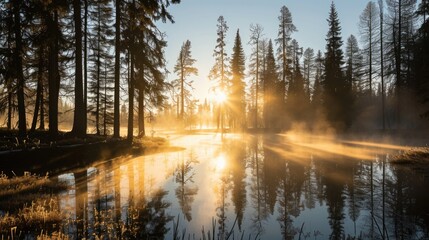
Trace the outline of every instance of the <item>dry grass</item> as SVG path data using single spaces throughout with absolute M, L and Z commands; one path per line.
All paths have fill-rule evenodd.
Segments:
M 417 148 L 412 148 L 408 150 L 400 152 L 399 154 L 395 155 L 391 158 L 391 163 L 395 165 L 400 166 L 413 171 L 424 174 L 425 176 L 429 176 L 429 147 L 419 147 Z
M 429 147 L 419 147 L 417 148 L 412 148 L 408 150 L 400 152 L 400 153 L 392 157 L 392 158 L 391 162 L 395 164 L 429 164 Z
M 44 176 L 39 176 L 26 172 L 23 176 L 17 177 L 17 176 L 9 178 L 2 172 L 0 175 L 0 206 L 3 211 L 13 212 L 25 205 L 24 204 L 33 202 L 34 200 L 39 199 L 44 196 L 49 196 L 51 195 L 67 189 L 67 187 L 65 183 L 58 182 L 57 180 L 49 178 L 48 175 Z
M 141 137 L 143 138 L 138 138 L 134 139 L 133 145 L 138 147 L 142 146 L 145 148 L 159 148 L 164 147 L 169 145 L 167 139 L 159 137 Z
M 0 208 L 3 212 L 0 216 L 0 235 L 3 237 L 18 237 L 24 232 L 30 230 L 33 232 L 38 232 L 41 234 L 36 238 L 45 239 L 52 239 L 46 235 L 49 232 L 55 231 L 59 226 L 64 217 L 61 213 L 58 203 L 57 193 L 66 189 L 68 187 L 63 183 L 59 182 L 46 176 L 38 176 L 27 172 L 22 176 L 8 177 L 2 173 L 0 175 Z

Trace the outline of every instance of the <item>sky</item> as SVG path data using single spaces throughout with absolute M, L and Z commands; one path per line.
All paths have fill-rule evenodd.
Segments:
M 236 31 L 239 29 L 244 51 L 246 55 L 246 68 L 248 64 L 248 57 L 251 52 L 251 47 L 248 43 L 250 35 L 249 29 L 251 24 L 260 24 L 264 29 L 264 38 L 273 39 L 277 38 L 280 10 L 282 6 L 286 6 L 292 14 L 293 21 L 298 31 L 292 34 L 292 38 L 296 39 L 302 48 L 313 48 L 317 53 L 318 49 L 325 52 L 326 36 L 328 29 L 327 17 L 328 18 L 331 1 L 327 0 L 182 0 L 180 4 L 169 6 L 169 12 L 173 15 L 175 23 L 158 23 L 159 29 L 166 34 L 166 38 L 168 45 L 165 51 L 165 55 L 167 62 L 167 68 L 170 72 L 166 80 L 171 81 L 178 77 L 173 70 L 183 43 L 187 40 L 191 40 L 191 53 L 196 62 L 194 66 L 198 68 L 199 74 L 188 78 L 194 81 L 193 85 L 195 89 L 194 94 L 195 99 L 202 101 L 208 96 L 210 87 L 214 85 L 208 78 L 209 72 L 215 62 L 213 55 L 216 43 L 217 19 L 222 15 L 226 21 L 229 28 L 226 39 L 227 56 L 231 56 Z M 358 24 L 360 15 L 369 1 L 365 0 L 334 0 L 339 17 L 343 42 L 352 34 L 359 38 Z

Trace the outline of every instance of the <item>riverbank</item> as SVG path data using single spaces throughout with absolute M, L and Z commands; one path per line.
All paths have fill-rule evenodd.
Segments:
M 427 176 L 429 176 L 429 147 L 417 147 L 413 148 L 408 149 L 410 150 L 403 151 L 393 156 L 391 160 L 391 163 L 395 165 L 402 166 L 408 169 L 422 173 Z
M 69 169 L 87 165 L 99 161 L 103 161 L 123 156 L 135 156 L 166 151 L 174 151 L 181 150 L 182 148 L 171 146 L 167 139 L 159 137 L 149 137 L 135 138 L 132 143 L 123 138 L 114 138 L 107 136 L 88 135 L 84 138 L 77 138 L 65 133 L 60 133 L 56 141 L 50 141 L 47 132 L 39 131 L 25 138 L 19 138 L 12 132 L 8 132 L 0 131 L 0 158 L 1 170 L 10 176 L 13 172 L 18 175 L 22 175 L 25 171 L 30 171 L 34 173 L 43 174 L 47 172 L 51 174 L 57 174 Z

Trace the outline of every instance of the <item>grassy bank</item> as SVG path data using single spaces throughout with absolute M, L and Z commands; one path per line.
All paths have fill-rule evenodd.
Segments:
M 410 148 L 409 150 L 403 151 L 393 156 L 391 160 L 391 163 L 399 166 L 403 166 L 416 171 L 421 172 L 429 176 L 429 147 L 417 147 L 415 148 Z

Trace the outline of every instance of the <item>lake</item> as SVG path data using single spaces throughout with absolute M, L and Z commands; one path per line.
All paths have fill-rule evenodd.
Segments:
M 60 232 L 73 238 L 87 237 L 141 239 L 211 239 L 214 233 L 215 239 L 418 239 L 429 238 L 429 207 L 428 176 L 389 164 L 390 157 L 406 147 L 390 143 L 386 140 L 369 141 L 341 140 L 324 136 L 312 136 L 300 134 L 253 135 L 201 133 L 192 135 L 168 135 L 171 145 L 186 147 L 183 151 L 116 159 L 95 164 L 86 168 L 72 169 L 56 177 L 61 181 L 65 181 L 69 188 L 60 194 L 57 199 L 62 218 Z

